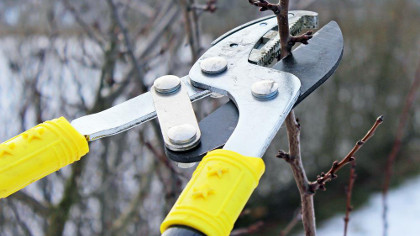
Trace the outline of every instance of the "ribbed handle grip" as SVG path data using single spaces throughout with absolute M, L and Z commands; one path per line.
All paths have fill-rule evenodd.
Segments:
M 5 142 L 0 144 L 0 198 L 4 198 L 28 185 L 33 182 L 71 163 L 78 160 L 89 151 L 88 144 L 84 136 L 77 132 L 65 118 L 62 117 L 54 120 L 44 122 Z
M 171 226 L 181 225 L 190 227 L 210 236 L 222 236 L 229 235 L 237 218 L 254 190 L 257 186 L 260 178 L 265 170 L 264 162 L 261 158 L 247 157 L 231 151 L 223 150 L 215 150 L 207 154 L 200 163 L 193 175 L 192 178 L 183 191 L 161 226 L 162 233 Z

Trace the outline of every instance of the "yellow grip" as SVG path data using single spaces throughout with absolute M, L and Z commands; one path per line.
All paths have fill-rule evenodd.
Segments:
M 0 144 L 0 198 L 4 198 L 28 185 L 33 182 L 71 163 L 78 160 L 89 151 L 88 144 L 84 136 L 77 132 L 65 118 L 61 117 L 38 125 L 5 142 Z
M 180 225 L 191 227 L 209 236 L 222 236 L 229 235 L 237 218 L 254 190 L 257 186 L 260 178 L 265 170 L 264 162 L 261 158 L 247 157 L 232 151 L 224 150 L 219 149 L 208 153 L 203 159 L 193 174 L 192 178 L 183 191 L 175 204 L 161 225 L 161 233 L 171 226 Z

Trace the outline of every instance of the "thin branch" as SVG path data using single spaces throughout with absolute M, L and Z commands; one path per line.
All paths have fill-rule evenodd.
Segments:
M 17 222 L 17 225 L 22 229 L 25 234 L 26 235 L 30 236 L 33 235 L 31 231 L 26 222 L 23 221 L 20 217 L 16 205 L 13 203 L 9 205 L 14 215 Z
M 155 49 L 154 45 L 156 45 L 159 40 L 162 39 L 162 34 L 166 29 L 172 25 L 176 19 L 177 18 L 179 9 L 177 7 L 173 7 L 169 6 L 167 12 L 163 12 L 162 14 L 162 18 L 158 18 L 155 22 L 157 23 L 155 24 L 151 24 L 151 28 L 154 30 L 147 36 L 147 38 L 142 44 L 138 51 L 138 58 L 142 58 L 148 54 L 151 50 Z
M 315 182 L 309 183 L 304 168 L 302 164 L 300 148 L 300 125 L 295 117 L 293 110 L 292 110 L 286 119 L 286 125 L 289 143 L 289 153 L 285 153 L 284 151 L 279 151 L 277 157 L 282 158 L 291 165 L 295 180 L 299 190 L 301 198 L 302 214 L 302 220 L 305 231 L 305 235 L 316 235 L 315 218 L 313 200 L 313 196 L 318 188 L 325 189 L 325 183 L 336 177 L 336 172 L 348 163 L 355 160 L 354 155 L 362 146 L 367 141 L 371 138 L 379 125 L 383 122 L 383 116 L 378 117 L 375 123 L 365 136 L 355 146 L 340 162 L 334 162 L 333 166 L 326 174 L 322 173 Z
M 165 166 L 171 171 L 175 173 L 181 177 L 186 178 L 188 178 L 187 177 L 183 175 L 183 174 L 173 167 L 165 155 L 164 155 L 149 142 L 147 140 L 144 144 L 148 150 L 152 152 L 158 159 L 162 164 L 163 162 Z
M 143 80 L 143 71 L 140 64 L 137 59 L 134 53 L 134 49 L 130 40 L 129 36 L 128 31 L 122 22 L 122 21 L 118 13 L 118 8 L 115 3 L 111 0 L 107 0 L 113 18 L 117 24 L 123 36 L 125 45 L 127 49 L 128 54 L 133 64 L 134 70 L 136 74 L 137 78 L 137 80 L 140 84 L 141 91 L 139 92 L 146 92 L 147 88 Z
M 29 195 L 22 191 L 19 191 L 10 196 L 11 199 L 16 200 L 28 206 L 32 209 L 33 209 L 35 213 L 38 213 L 45 217 L 46 217 L 49 215 L 49 211 L 48 206 L 45 205 Z
M 278 29 L 280 37 L 281 52 L 279 55 L 278 60 L 280 60 L 290 55 L 291 55 L 291 51 L 294 45 L 299 42 L 299 43 L 308 44 L 309 39 L 311 39 L 313 35 L 312 31 L 309 31 L 303 34 L 298 36 L 294 36 L 290 35 L 288 19 L 289 0 L 280 0 L 278 4 L 274 4 L 264 0 L 248 0 L 250 4 L 259 7 L 259 10 L 262 11 L 270 10 L 277 16 Z
M 373 136 L 376 130 L 383 121 L 383 116 L 379 116 L 376 120 L 374 124 L 364 137 L 359 141 L 358 141 L 352 149 L 340 162 L 336 161 L 334 161 L 332 166 L 328 172 L 326 173 L 322 172 L 321 175 L 317 175 L 317 180 L 311 183 L 310 184 L 310 190 L 309 188 L 310 193 L 314 193 L 319 189 L 325 190 L 325 184 L 333 179 L 337 177 L 337 176 L 336 172 L 342 168 L 345 165 L 349 163 L 354 160 L 355 160 L 355 158 L 354 154 Z
M 75 8 L 70 4 L 69 0 L 63 0 L 64 6 L 65 6 L 67 10 L 69 10 L 71 14 L 72 14 L 76 21 L 88 36 L 90 38 L 98 44 L 103 51 L 104 51 L 105 46 L 105 40 L 93 32 L 95 32 L 82 18 Z
M 350 170 L 349 181 L 348 185 L 346 189 L 346 198 L 347 196 L 346 203 L 346 212 L 344 220 L 345 221 L 344 232 L 344 236 L 348 235 L 347 234 L 349 218 L 350 213 L 353 209 L 353 207 L 351 205 L 351 200 L 352 192 L 355 180 L 357 176 L 355 172 L 356 163 L 355 159 L 353 162 L 352 160 L 352 165 Z
M 302 215 L 301 210 L 300 208 L 296 210 L 293 217 L 284 229 L 280 232 L 280 236 L 285 236 L 290 233 L 290 232 L 296 225 L 296 224 L 302 220 Z
M 386 165 L 385 174 L 384 184 L 382 193 L 383 203 L 383 221 L 384 235 L 387 235 L 388 222 L 387 221 L 387 194 L 389 189 L 390 181 L 392 177 L 393 173 L 393 168 L 395 160 L 401 148 L 403 136 L 404 136 L 405 130 L 409 116 L 409 112 L 410 112 L 414 103 L 417 93 L 417 92 L 420 87 L 420 62 L 416 71 L 414 80 L 406 97 L 403 110 L 399 118 L 399 123 L 393 146 L 391 151 L 388 157 Z
M 197 11 L 207 12 L 214 13 L 217 9 L 217 0 L 207 0 L 206 4 L 191 4 L 190 6 L 190 10 Z
M 186 34 L 187 35 L 188 43 L 190 46 L 191 54 L 192 58 L 192 62 L 194 62 L 198 59 L 199 49 L 199 43 L 194 32 L 194 31 L 198 30 L 196 29 L 198 28 L 193 26 L 198 25 L 197 22 L 193 22 L 196 20 L 191 13 L 190 9 L 191 1 L 184 0 L 180 0 L 180 3 L 182 7 L 183 11 L 183 15 Z
M 273 11 L 273 13 L 277 15 L 280 14 L 280 5 L 278 4 L 273 4 L 267 1 L 263 0 L 249 0 L 249 3 L 255 6 L 259 7 L 259 11 L 264 11 L 269 10 Z
M 134 217 L 137 210 L 140 205 L 144 200 L 144 198 L 148 195 L 150 186 L 152 182 L 151 180 L 154 170 L 156 169 L 157 161 L 153 161 L 146 174 L 142 176 L 136 196 L 132 199 L 129 205 L 113 223 L 111 227 L 111 231 L 114 235 L 122 232 L 122 231 Z
M 279 151 L 277 157 L 282 158 L 289 163 L 291 168 L 293 172 L 294 178 L 300 193 L 301 201 L 302 216 L 302 220 L 306 236 L 312 236 L 316 235 L 316 226 L 314 209 L 313 198 L 313 194 L 308 194 L 309 182 L 304 168 L 302 163 L 300 145 L 300 125 L 297 120 L 295 116 L 293 109 L 287 117 L 285 122 L 286 126 L 289 144 L 289 155 L 282 151 Z
M 231 232 L 230 236 L 248 235 L 250 234 L 259 232 L 265 224 L 263 221 L 259 221 L 247 227 L 234 230 Z

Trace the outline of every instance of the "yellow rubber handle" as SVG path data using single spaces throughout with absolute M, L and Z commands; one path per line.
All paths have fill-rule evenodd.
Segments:
M 219 149 L 208 153 L 203 159 L 193 174 L 192 178 L 183 191 L 175 204 L 161 225 L 161 233 L 171 226 L 180 225 L 191 227 L 209 236 L 224 236 L 229 234 L 233 228 L 234 224 L 253 191 L 257 187 L 259 180 L 265 169 L 264 163 L 261 158 L 247 157 L 232 151 L 224 150 Z
M 54 120 L 44 122 L 5 142 L 0 144 L 0 198 L 4 198 L 28 185 L 33 182 L 71 163 L 78 160 L 89 151 L 88 144 L 84 136 L 77 132 L 65 118 L 62 117 Z

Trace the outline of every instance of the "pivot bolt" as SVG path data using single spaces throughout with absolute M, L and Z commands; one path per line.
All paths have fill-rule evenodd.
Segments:
M 192 125 L 188 124 L 184 124 L 182 125 L 174 126 L 168 130 L 167 134 L 170 142 L 176 145 L 183 145 L 188 144 L 195 140 L 197 135 L 197 131 L 195 127 Z
M 227 68 L 227 61 L 225 58 L 221 57 L 210 57 L 201 61 L 200 66 L 203 73 L 210 74 L 218 74 L 224 72 Z
M 196 165 L 196 162 L 187 163 L 175 162 L 178 167 L 181 168 L 185 169 L 193 167 Z
M 251 91 L 254 97 L 258 99 L 265 100 L 269 100 L 275 98 L 278 93 L 278 85 L 275 81 L 271 80 L 260 80 L 262 81 L 255 82 L 252 86 Z
M 181 81 L 179 78 L 179 77 L 172 75 L 164 75 L 166 76 L 162 76 L 155 80 L 153 85 L 156 92 L 163 94 L 168 94 L 176 92 L 180 87 L 181 85 Z

